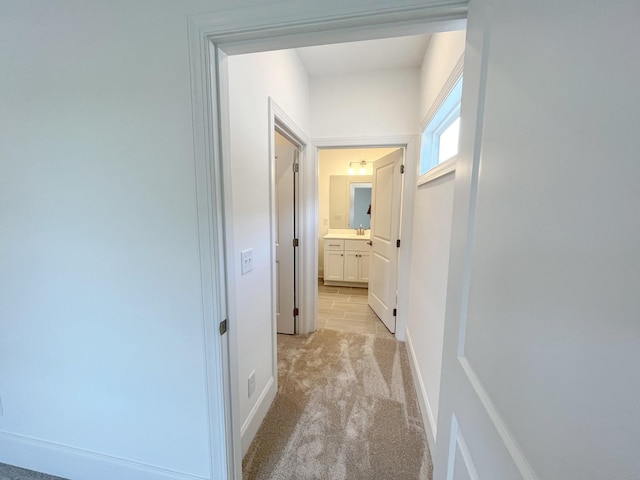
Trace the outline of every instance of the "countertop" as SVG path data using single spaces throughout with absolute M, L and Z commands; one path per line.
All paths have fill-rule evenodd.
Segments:
M 362 240 L 370 240 L 370 231 L 366 230 L 364 235 L 358 235 L 354 233 L 329 233 L 322 238 L 327 239 L 339 239 Z

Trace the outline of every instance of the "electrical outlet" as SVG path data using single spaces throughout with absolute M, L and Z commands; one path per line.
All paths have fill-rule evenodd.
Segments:
M 252 249 L 246 249 L 241 252 L 241 274 L 243 275 L 253 270 Z
M 248 378 L 248 396 L 251 397 L 255 391 L 255 371 L 256 370 L 252 371 Z

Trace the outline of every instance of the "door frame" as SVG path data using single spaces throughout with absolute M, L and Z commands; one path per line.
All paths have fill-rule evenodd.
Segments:
M 401 247 L 398 253 L 398 272 L 409 271 L 412 247 L 413 227 L 413 208 L 416 191 L 415 187 L 417 167 L 419 160 L 419 135 L 391 135 L 389 136 L 354 137 L 324 138 L 311 139 L 316 149 L 347 148 L 387 148 L 392 147 L 405 148 L 404 161 L 405 168 L 402 177 L 401 199 L 400 206 L 400 222 L 398 236 L 401 241 Z M 398 340 L 405 341 L 406 335 L 407 314 L 409 302 L 408 293 L 408 277 L 397 274 L 397 283 L 398 296 L 397 305 L 396 330 L 394 334 Z M 318 219 L 316 215 L 316 224 L 318 224 Z
M 297 269 L 296 285 L 298 306 L 300 311 L 296 327 L 296 334 L 306 334 L 315 331 L 317 294 L 313 294 L 317 273 L 317 263 L 308 261 L 317 255 L 317 242 L 312 241 L 317 237 L 317 221 L 314 225 L 313 219 L 317 217 L 317 157 L 316 150 L 304 132 L 286 112 L 270 97 L 268 101 L 270 166 L 270 214 L 271 236 L 271 265 L 275 264 L 276 219 L 275 210 L 277 204 L 276 195 L 275 129 L 297 146 L 299 151 L 298 206 L 296 213 L 298 228 L 298 236 L 300 245 L 295 253 Z M 277 390 L 277 364 L 276 271 L 272 269 L 272 276 L 273 376 L 276 380 Z
M 280 2 L 229 9 L 189 17 L 188 24 L 194 154 L 202 283 L 204 348 L 206 363 L 205 379 L 209 421 L 210 462 L 212 478 L 240 479 L 242 474 L 240 422 L 238 410 L 240 390 L 238 375 L 238 340 L 235 326 L 236 312 L 235 271 L 226 264 L 226 259 L 235 257 L 232 234 L 233 230 L 230 161 L 228 55 L 332 43 L 465 29 L 468 1 L 450 0 L 429 5 L 423 1 L 414 3 L 394 0 L 376 6 L 339 4 L 330 11 L 321 9 L 313 2 Z M 317 241 L 313 241 L 315 257 L 306 250 L 302 264 L 311 259 L 317 272 Z M 228 334 L 217 335 L 218 324 L 226 318 L 229 325 Z M 314 205 L 315 225 L 317 229 L 317 200 Z M 317 297 L 317 290 L 303 294 Z M 316 152 L 311 156 L 317 164 Z M 405 320 L 401 330 L 404 336 Z M 315 174 L 317 190 L 317 168 Z

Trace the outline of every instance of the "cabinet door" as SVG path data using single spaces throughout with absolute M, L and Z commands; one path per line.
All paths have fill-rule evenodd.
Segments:
M 369 269 L 370 255 L 368 251 L 366 252 L 358 252 L 359 258 L 358 257 L 359 263 L 358 261 L 359 267 L 359 271 L 358 282 L 369 282 Z
M 324 279 L 331 281 L 342 281 L 343 279 L 344 259 L 343 252 L 339 251 L 325 250 L 324 265 Z
M 356 282 L 359 281 L 359 252 L 351 251 L 346 251 L 344 259 L 344 281 Z

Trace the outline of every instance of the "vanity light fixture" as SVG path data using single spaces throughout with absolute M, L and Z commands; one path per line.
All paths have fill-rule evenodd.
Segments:
M 355 172 L 354 165 L 358 166 L 359 170 L 358 171 L 359 175 L 365 175 L 366 173 L 366 166 L 371 163 L 373 162 L 367 162 L 364 160 L 362 160 L 358 162 L 349 162 L 348 174 L 352 176 Z

